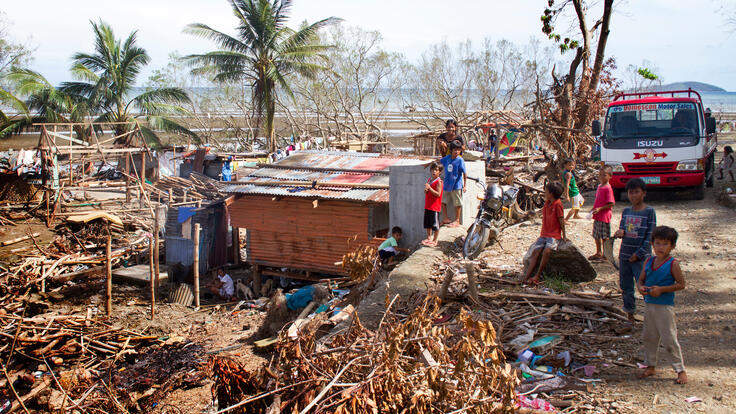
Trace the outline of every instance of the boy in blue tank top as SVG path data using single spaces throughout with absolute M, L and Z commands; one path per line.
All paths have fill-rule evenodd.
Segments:
M 658 347 L 661 344 L 671 360 L 672 365 L 677 374 L 676 384 L 686 384 L 688 379 L 684 367 L 681 349 L 677 337 L 677 333 L 674 308 L 675 292 L 685 288 L 685 282 L 679 262 L 669 254 L 675 248 L 678 234 L 675 229 L 665 226 L 658 226 L 652 232 L 652 244 L 655 255 L 649 258 L 646 262 L 637 283 L 637 288 L 644 298 L 646 304 L 643 334 L 644 358 L 645 370 L 641 373 L 640 378 L 648 377 L 655 374 Z

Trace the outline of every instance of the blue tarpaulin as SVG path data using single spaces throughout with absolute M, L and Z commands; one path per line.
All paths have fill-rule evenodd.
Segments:
M 313 297 L 314 289 L 314 285 L 308 285 L 299 289 L 292 294 L 287 294 L 286 297 L 287 307 L 292 310 L 295 310 L 300 308 L 304 308 L 308 303 L 312 301 Z
M 195 209 L 197 208 L 195 207 L 179 207 L 178 210 L 178 223 L 183 223 L 188 219 L 196 214 Z

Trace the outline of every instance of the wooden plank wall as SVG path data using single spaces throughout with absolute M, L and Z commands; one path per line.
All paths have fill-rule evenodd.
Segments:
M 249 244 L 248 249 L 249 261 L 271 266 L 317 271 L 340 275 L 344 274 L 340 266 L 335 266 L 335 262 L 341 261 L 342 256 L 358 246 L 368 243 L 379 244 L 383 239 L 375 239 L 368 233 L 370 210 L 369 206 L 358 203 L 333 200 L 320 200 L 315 208 L 313 199 L 289 197 L 276 200 L 271 196 L 246 195 L 238 198 L 229 206 L 232 226 L 249 229 Z

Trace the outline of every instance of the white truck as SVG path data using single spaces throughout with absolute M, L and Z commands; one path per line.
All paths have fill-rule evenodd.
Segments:
M 711 117 L 704 110 L 700 94 L 692 89 L 686 90 L 618 94 L 608 106 L 603 131 L 599 120 L 593 121 L 592 130 L 594 136 L 600 136 L 601 149 L 600 154 L 602 164 L 611 165 L 613 172 L 612 185 L 616 199 L 620 199 L 627 182 L 633 178 L 641 178 L 650 188 L 692 189 L 694 198 L 699 200 L 704 198 L 705 187 L 713 185 L 717 139 L 715 118 Z

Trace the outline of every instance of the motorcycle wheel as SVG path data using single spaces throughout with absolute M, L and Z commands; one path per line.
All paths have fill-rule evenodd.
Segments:
M 477 257 L 483 250 L 488 242 L 489 232 L 488 228 L 475 222 L 468 230 L 463 247 L 463 253 L 466 258 L 473 259 Z

